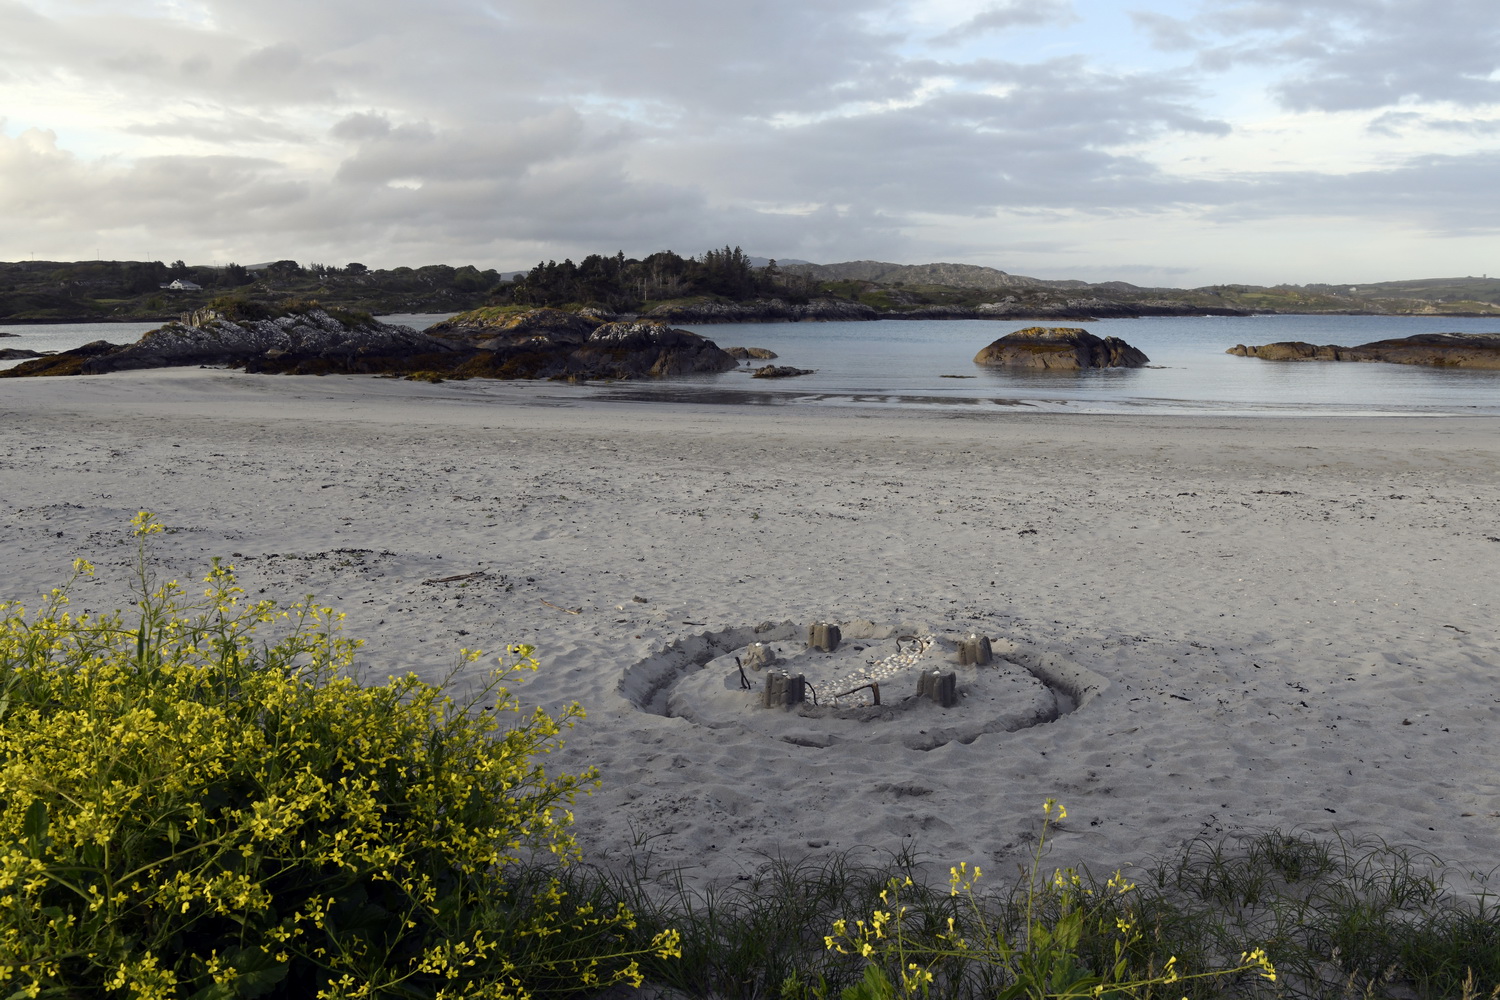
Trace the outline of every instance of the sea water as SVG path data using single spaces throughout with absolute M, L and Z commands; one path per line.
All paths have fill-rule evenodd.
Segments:
M 1156 412 L 1275 415 L 1500 415 L 1500 372 L 1379 363 L 1277 362 L 1228 355 L 1230 347 L 1294 340 L 1348 346 L 1428 332 L 1500 332 L 1500 320 L 1444 317 L 1278 316 L 1094 320 L 1092 322 L 1041 320 L 1036 325 L 1081 327 L 1100 337 L 1115 336 L 1142 350 L 1151 360 L 1146 368 L 1060 372 L 982 367 L 972 363 L 973 355 L 995 339 L 1031 323 L 1013 320 L 897 321 L 687 326 L 721 345 L 768 347 L 779 355 L 776 364 L 815 370 L 815 374 L 782 380 L 752 379 L 744 372 L 623 385 L 609 393 L 620 398 L 660 397 L 813 406 L 899 406 L 977 411 L 1001 408 L 1039 412 Z
M 1500 372 L 1379 363 L 1273 362 L 1227 355 L 1228 347 L 1294 340 L 1348 346 L 1427 332 L 1500 332 L 1500 320 L 1480 317 L 1269 316 L 1037 322 L 1041 325 L 1079 326 L 1098 336 L 1117 336 L 1148 354 L 1148 368 L 1057 372 L 987 368 L 972 364 L 973 355 L 996 338 L 1029 324 L 1026 320 L 893 320 L 860 322 L 685 325 L 722 346 L 766 347 L 780 355 L 776 363 L 814 370 L 814 374 L 779 380 L 751 379 L 749 371 L 759 360 L 732 372 L 583 386 L 557 386 L 557 393 L 647 402 L 660 400 L 814 407 L 877 406 L 979 413 L 1008 411 L 1285 415 L 1500 415 Z M 21 336 L 0 338 L 0 347 L 60 351 L 99 339 L 128 344 L 158 323 L 0 324 L 0 328 Z M 423 314 L 381 317 L 421 329 L 444 317 Z

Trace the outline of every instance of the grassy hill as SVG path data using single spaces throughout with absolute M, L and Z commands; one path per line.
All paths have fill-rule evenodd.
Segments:
M 287 299 L 314 300 L 326 306 L 383 314 L 405 312 L 455 313 L 484 306 L 530 305 L 593 306 L 617 312 L 639 312 L 683 296 L 706 295 L 721 302 L 748 302 L 772 298 L 801 303 L 825 298 L 860 304 L 890 316 L 990 315 L 1056 317 L 1265 313 L 1500 316 L 1500 280 L 1487 277 L 1438 278 L 1367 283 L 1260 286 L 1229 284 L 1187 289 L 1143 287 L 1121 281 L 1044 280 L 974 265 L 947 263 L 908 265 L 865 260 L 823 265 L 796 262 L 768 272 L 757 261 L 729 248 L 693 259 L 662 251 L 642 261 L 591 256 L 578 265 L 551 262 L 511 276 L 470 266 L 430 265 L 379 270 L 353 262 L 342 267 L 284 261 L 248 267 L 112 261 L 0 263 L 0 322 L 96 321 L 101 320 L 166 321 L 222 297 L 271 304 Z M 166 287 L 175 281 L 198 286 L 184 291 Z

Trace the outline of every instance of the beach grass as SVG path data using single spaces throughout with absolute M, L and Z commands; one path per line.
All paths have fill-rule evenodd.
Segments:
M 1081 967 L 1092 972 L 1114 966 L 1117 942 L 1127 939 L 1122 974 L 1151 984 L 1106 995 L 1152 997 L 1406 998 L 1410 1000 L 1500 997 L 1500 912 L 1487 894 L 1465 895 L 1449 888 L 1439 858 L 1386 843 L 1267 831 L 1244 840 L 1198 840 L 1162 860 L 1104 878 L 1072 868 L 1037 879 L 1020 870 L 971 896 L 931 882 L 942 869 L 911 851 L 874 865 L 846 853 L 799 859 L 764 859 L 754 872 L 727 886 L 692 888 L 678 871 L 652 872 L 634 864 L 619 872 L 580 867 L 571 873 L 575 893 L 587 882 L 602 899 L 628 906 L 641 920 L 641 934 L 669 926 L 681 932 L 681 958 L 642 961 L 645 978 L 687 996 L 735 1000 L 857 997 L 869 962 L 855 951 L 827 947 L 833 927 L 887 907 L 881 893 L 900 885 L 910 960 L 941 937 L 1025 939 L 1028 921 L 1056 928 L 1067 905 L 1054 880 L 1060 875 L 1074 896 L 1094 900 L 1093 917 L 1071 949 Z M 972 999 L 1003 996 L 1018 982 L 1012 967 L 971 953 L 934 964 L 935 982 L 909 994 Z M 1239 959 L 1260 947 L 1276 978 Z M 886 978 L 900 991 L 902 964 L 884 953 Z M 1054 989 L 1023 992 L 1023 996 L 1091 995 Z M 1117 919 L 1135 928 L 1123 939 Z
M 61 588 L 34 615 L 0 605 L 0 969 L 17 998 L 123 994 L 145 998 L 575 996 L 642 981 L 689 998 L 886 1000 L 890 998 L 1281 997 L 1500 998 L 1500 915 L 1491 896 L 1451 889 L 1454 875 L 1483 888 L 1492 872 L 1453 872 L 1434 854 L 1394 844 L 1275 830 L 1233 840 L 1199 838 L 1153 862 L 1105 876 L 1049 862 L 1049 834 L 1067 820 L 1064 806 L 1049 799 L 1029 863 L 997 879 L 963 863 L 948 869 L 911 846 L 875 865 L 848 852 L 762 859 L 729 884 L 696 884 L 690 871 L 656 868 L 648 834 L 622 865 L 591 865 L 575 851 L 564 807 L 593 774 L 546 775 L 532 759 L 552 748 L 575 710 L 493 721 L 518 705 L 498 683 L 464 705 L 411 678 L 358 686 L 343 671 L 356 644 L 340 635 L 335 612 L 306 601 L 287 610 L 242 597 L 230 569 L 215 561 L 200 602 L 152 579 L 146 543 L 161 527 L 144 511 L 136 520 L 138 604 L 131 615 L 73 616 Z

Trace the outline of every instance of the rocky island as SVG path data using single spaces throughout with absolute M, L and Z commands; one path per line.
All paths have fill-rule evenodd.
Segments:
M 1484 369 L 1500 369 L 1500 334 L 1432 333 L 1373 342 L 1353 347 L 1330 345 L 1315 345 L 1304 342 L 1278 342 L 1256 346 L 1236 345 L 1225 352 L 1231 355 L 1277 361 L 1334 361 L 1375 362 Z
M 174 366 L 223 365 L 258 373 L 403 375 L 428 379 L 482 377 L 503 378 L 621 379 L 731 370 L 738 361 L 707 338 L 654 321 L 608 322 L 583 312 L 571 313 L 553 309 L 479 310 L 462 314 L 423 332 L 378 322 L 366 314 L 320 308 L 314 303 L 292 303 L 279 310 L 251 308 L 240 314 L 213 309 L 200 309 L 122 346 L 99 340 L 73 350 L 34 359 L 0 372 L 0 377 L 94 374 Z
M 977 353 L 973 360 L 975 364 L 988 366 L 1033 368 L 1049 370 L 1076 370 L 1105 367 L 1141 368 L 1150 362 L 1142 351 L 1115 337 L 1100 338 L 1081 328 L 1059 327 L 1028 327 L 999 338 Z

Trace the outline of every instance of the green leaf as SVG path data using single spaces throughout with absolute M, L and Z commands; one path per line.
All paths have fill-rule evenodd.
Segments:
M 841 1000 L 893 1000 L 896 991 L 880 966 L 870 965 L 865 968 L 864 976 L 861 982 L 845 989 L 841 994 Z
M 38 799 L 32 801 L 25 814 L 22 826 L 22 833 L 28 842 L 30 856 L 39 858 L 47 842 L 47 832 L 50 824 L 47 803 Z
M 288 974 L 289 964 L 285 962 L 277 962 L 257 947 L 241 947 L 228 950 L 224 956 L 229 965 L 233 966 L 239 973 L 233 981 L 234 991 L 233 995 L 248 998 L 263 996 L 271 992 Z

